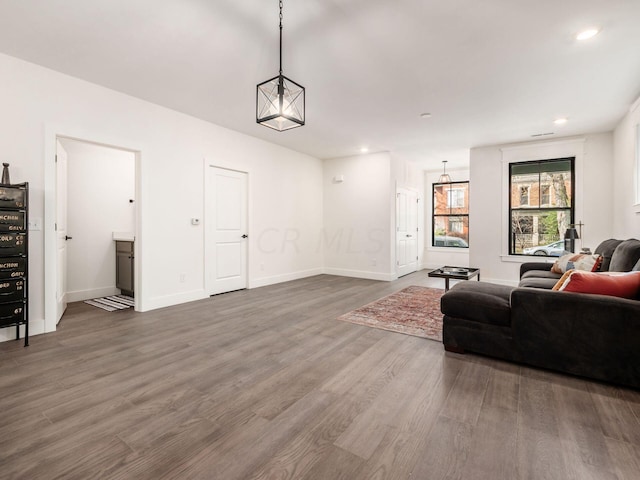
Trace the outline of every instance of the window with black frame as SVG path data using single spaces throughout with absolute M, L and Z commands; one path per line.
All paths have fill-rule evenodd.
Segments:
M 519 255 L 560 256 L 564 253 L 564 233 L 569 226 L 574 223 L 574 169 L 575 157 L 557 159 L 521 162 L 509 164 L 509 187 L 510 191 L 509 214 L 509 255 Z
M 469 248 L 469 181 L 462 182 L 433 183 L 433 205 L 432 246 L 441 247 Z

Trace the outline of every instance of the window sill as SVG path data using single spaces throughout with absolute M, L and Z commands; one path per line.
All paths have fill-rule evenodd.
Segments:
M 537 262 L 554 263 L 557 257 L 553 257 L 554 259 L 552 260 L 548 257 L 530 255 L 532 256 L 524 256 L 504 255 L 500 256 L 502 262 L 516 263 Z
M 467 247 L 440 247 L 428 246 L 427 251 L 439 252 L 452 253 L 463 253 L 468 254 L 469 252 L 469 248 Z

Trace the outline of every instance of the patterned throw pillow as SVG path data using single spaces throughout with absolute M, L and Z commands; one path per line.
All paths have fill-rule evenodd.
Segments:
M 577 254 L 571 253 L 562 256 L 555 262 L 551 269 L 553 273 L 563 274 L 567 271 L 572 269 L 593 272 L 597 270 L 603 258 L 598 254 Z
M 582 293 L 605 295 L 632 299 L 637 298 L 640 291 L 640 271 L 624 272 L 595 272 L 573 271 L 568 276 L 559 289 L 560 291 Z
M 569 277 L 574 271 L 575 270 L 571 269 L 565 272 L 562 276 L 556 283 L 552 289 L 552 290 L 556 291 L 561 290 L 562 287 Z

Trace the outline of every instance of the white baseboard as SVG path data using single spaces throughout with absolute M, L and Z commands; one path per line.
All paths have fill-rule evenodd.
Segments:
M 203 288 L 178 294 L 152 298 L 142 302 L 139 307 L 139 311 L 143 312 L 203 299 L 210 297 Z M 305 278 L 311 276 L 323 274 L 322 268 L 317 268 L 308 270 L 279 275 L 252 280 L 248 281 L 248 288 L 254 288 Z
M 144 301 L 140 302 L 139 309 L 140 312 L 144 312 L 157 309 L 176 305 L 189 302 L 203 299 L 208 297 L 203 288 L 182 293 L 151 298 Z
M 423 269 L 432 270 L 440 268 L 444 265 L 440 264 L 436 265 L 434 264 L 428 263 L 423 265 Z
M 324 271 L 325 274 L 358 278 L 382 281 L 392 281 L 398 279 L 396 273 L 387 273 L 364 271 L 353 270 L 332 268 L 325 268 Z
M 69 292 L 66 293 L 67 302 L 75 302 L 87 300 L 101 297 L 117 295 L 120 294 L 120 290 L 113 286 L 108 286 L 110 287 L 105 287 Z
M 518 287 L 519 280 L 507 279 L 491 278 L 487 278 L 483 275 L 481 270 L 480 274 L 480 278 L 482 282 L 491 283 L 508 286 L 514 287 Z M 442 267 L 442 265 L 437 265 L 423 264 L 422 269 L 428 270 L 432 270 L 437 269 Z M 475 277 L 472 281 L 478 281 Z
M 203 299 L 210 297 L 203 288 L 178 294 L 152 298 L 142 302 L 139 307 L 139 311 L 143 312 Z M 313 276 L 322 274 L 323 272 L 321 268 L 295 272 L 279 275 L 250 280 L 247 288 L 255 288 Z
M 423 268 L 425 269 L 432 270 L 441 268 L 444 266 L 449 266 L 464 267 L 468 268 L 469 267 L 468 262 L 451 262 L 449 263 L 440 263 L 436 264 L 430 263 L 423 264 Z
M 40 319 L 36 320 L 29 320 L 29 337 L 45 333 L 44 323 L 44 319 Z M 3 342 L 13 340 L 15 341 L 15 334 L 16 330 L 15 327 L 7 327 L 5 328 L 0 328 L 0 342 Z M 24 335 L 25 327 L 23 324 L 20 328 L 20 341 L 24 343 Z
M 248 288 L 252 289 L 275 284 L 309 277 L 325 273 L 322 268 L 316 268 L 307 270 L 272 276 L 250 280 L 248 283 Z

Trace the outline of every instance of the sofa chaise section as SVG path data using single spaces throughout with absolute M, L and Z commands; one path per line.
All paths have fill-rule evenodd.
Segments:
M 462 353 L 467 351 L 618 384 L 640 388 L 640 297 L 629 299 L 611 296 L 557 291 L 551 289 L 561 275 L 551 272 L 551 263 L 529 262 L 522 265 L 520 286 L 516 288 L 484 282 L 462 282 L 453 286 L 441 299 L 441 310 L 443 314 L 443 343 L 447 351 Z M 605 241 L 598 248 L 604 258 L 603 266 L 612 271 L 640 270 L 640 241 L 631 239 L 623 242 L 616 240 Z

